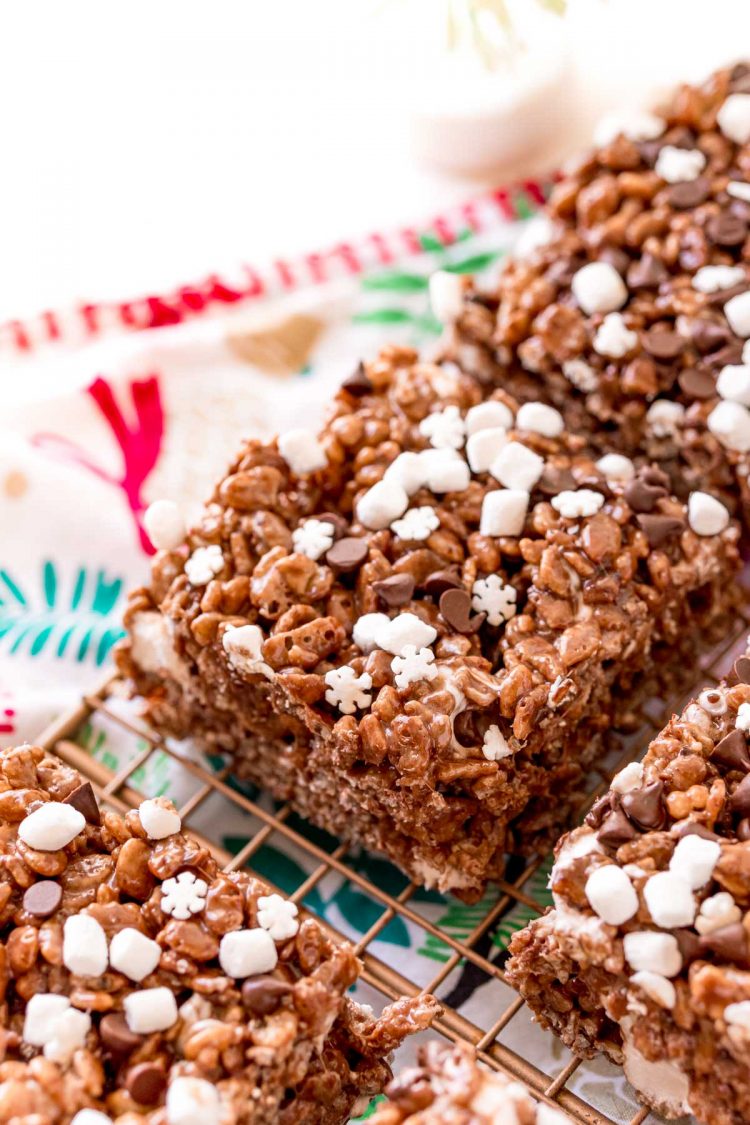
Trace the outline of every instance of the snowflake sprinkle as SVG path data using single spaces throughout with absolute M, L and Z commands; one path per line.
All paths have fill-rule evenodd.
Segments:
M 193 914 L 199 913 L 205 907 L 208 888 L 206 881 L 189 871 L 182 871 L 175 877 L 169 878 L 162 883 L 162 892 L 161 907 L 162 911 L 179 920 L 186 920 Z
M 517 590 L 512 586 L 504 584 L 501 578 L 497 574 L 493 574 L 484 579 L 479 579 L 474 582 L 472 589 L 472 607 L 478 612 L 486 612 L 488 625 L 497 626 L 511 619 L 516 613 Z
M 277 894 L 259 897 L 257 918 L 259 925 L 265 929 L 275 941 L 285 941 L 295 936 L 300 928 L 297 920 L 298 908 L 296 904 L 283 898 Z
M 325 681 L 328 686 L 325 696 L 326 701 L 333 706 L 338 707 L 342 714 L 353 714 L 358 708 L 363 709 L 370 706 L 372 696 L 368 691 L 372 686 L 372 677 L 368 672 L 357 676 L 353 668 L 345 665 L 339 668 L 332 669 L 325 674 Z
M 217 545 L 210 545 L 206 547 L 199 547 L 195 549 L 185 563 L 185 573 L 191 585 L 197 587 L 206 585 L 224 568 L 224 559 L 221 547 Z
M 497 725 L 493 725 L 489 727 L 484 736 L 482 750 L 483 754 L 488 761 L 497 761 L 502 759 L 511 755 L 512 751 L 507 742 L 504 736 Z
M 392 522 L 391 529 L 400 539 L 414 541 L 427 539 L 431 533 L 439 527 L 440 521 L 434 508 L 428 505 L 408 510 L 403 517 Z
M 330 522 L 310 518 L 294 530 L 292 534 L 293 545 L 296 552 L 314 560 L 318 559 L 333 545 L 335 530 Z
M 439 411 L 429 415 L 420 422 L 419 429 L 421 434 L 429 439 L 431 444 L 435 448 L 446 448 L 459 449 L 463 447 L 465 440 L 465 424 L 458 406 L 450 405 Z
M 422 680 L 433 680 L 438 674 L 438 668 L 434 665 L 435 657 L 431 649 L 424 647 L 417 649 L 415 645 L 409 644 L 403 648 L 402 655 L 394 657 L 391 663 L 391 668 L 395 675 L 396 686 L 401 689 L 405 689 L 415 682 Z

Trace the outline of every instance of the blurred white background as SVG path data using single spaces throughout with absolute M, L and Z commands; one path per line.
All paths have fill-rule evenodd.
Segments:
M 572 72 L 548 107 L 556 119 L 553 141 L 526 155 L 523 168 L 497 167 L 480 179 L 440 173 L 416 162 L 409 142 L 409 103 L 432 97 L 422 66 L 429 29 L 399 38 L 396 32 L 405 0 L 132 0 L 128 2 L 31 2 L 4 6 L 0 36 L 0 98 L 4 157 L 0 193 L 0 320 L 83 299 L 131 296 L 185 282 L 230 264 L 312 249 L 368 230 L 421 219 L 519 171 L 547 170 L 588 137 L 592 123 L 613 103 L 640 101 L 680 78 L 697 78 L 719 63 L 750 53 L 750 2 L 740 0 L 570 0 L 568 16 L 552 29 L 555 50 L 571 56 Z M 436 22 L 442 19 L 442 0 L 432 0 Z

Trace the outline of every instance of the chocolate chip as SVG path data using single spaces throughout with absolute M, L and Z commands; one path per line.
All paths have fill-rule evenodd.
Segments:
M 732 812 L 742 817 L 746 817 L 750 815 L 750 776 L 746 776 L 737 787 L 729 800 L 729 806 Z
M 655 327 L 642 334 L 642 342 L 645 349 L 651 356 L 661 360 L 667 360 L 675 358 L 683 350 L 684 342 L 679 334 L 664 328 Z
M 369 547 L 366 539 L 355 537 L 344 537 L 335 542 L 326 553 L 325 558 L 328 565 L 338 573 L 349 573 L 359 568 L 368 556 Z
M 693 931 L 686 929 L 677 929 L 672 931 L 678 945 L 683 961 L 683 965 L 687 965 L 694 960 L 700 955 L 700 939 Z
M 373 385 L 369 377 L 366 372 L 364 365 L 360 362 L 358 366 L 352 374 L 341 384 L 341 388 L 346 391 L 354 397 L 363 397 L 373 391 Z
M 663 798 L 663 783 L 658 780 L 646 786 L 629 792 L 623 795 L 621 805 L 629 819 L 644 831 L 658 830 L 664 826 L 666 814 Z
M 742 282 L 731 286 L 705 295 L 704 300 L 707 305 L 723 308 L 727 301 L 734 297 L 747 291 L 747 282 Z
M 471 596 L 463 589 L 458 589 L 445 590 L 440 597 L 439 604 L 440 612 L 447 624 L 455 631 L 462 634 L 473 634 L 480 628 L 486 618 L 486 613 L 481 613 L 471 616 Z
M 663 143 L 661 139 L 654 139 L 641 142 L 636 145 L 637 149 L 645 163 L 651 167 L 655 165 L 657 159 Z
M 598 260 L 603 261 L 610 265 L 619 273 L 624 276 L 627 270 L 631 260 L 627 253 L 617 247 L 609 246 L 605 246 L 599 251 L 597 256 Z
M 691 339 L 695 347 L 702 355 L 713 351 L 730 341 L 731 335 L 727 325 L 704 319 L 697 319 L 690 324 Z
M 710 952 L 716 954 L 723 960 L 727 960 L 739 964 L 747 964 L 748 952 L 747 934 L 741 922 L 737 922 L 717 929 L 701 936 L 699 940 L 701 952 Z
M 714 367 L 720 368 L 729 365 L 735 365 L 741 363 L 743 352 L 743 342 L 739 340 L 732 340 L 718 351 L 711 354 L 707 361 Z
M 715 380 L 709 373 L 696 368 L 687 368 L 680 372 L 678 379 L 680 388 L 686 396 L 698 400 L 710 399 L 715 393 Z
M 35 883 L 26 890 L 23 897 L 23 908 L 30 914 L 39 918 L 47 918 L 57 910 L 62 898 L 62 890 L 59 884 L 52 880 L 42 880 Z
M 394 574 L 384 579 L 373 582 L 372 587 L 383 603 L 388 607 L 396 607 L 401 606 L 409 602 L 413 595 L 415 587 L 415 579 L 409 574 Z
M 103 1017 L 99 1025 L 99 1033 L 102 1041 L 107 1049 L 112 1053 L 119 1056 L 129 1055 L 135 1049 L 140 1046 L 144 1037 L 130 1030 L 123 1013 L 110 1013 Z
M 617 808 L 608 813 L 604 818 L 597 834 L 601 844 L 608 847 L 617 848 L 622 844 L 634 839 L 637 835 L 636 830 L 621 809 Z
M 712 763 L 723 767 L 727 770 L 738 770 L 746 773 L 750 771 L 750 757 L 745 736 L 741 730 L 735 729 L 723 737 L 715 746 L 710 756 Z
M 743 842 L 750 840 L 750 818 L 743 818 L 737 825 L 736 833 L 739 840 Z
M 628 484 L 623 493 L 625 500 L 635 513 L 648 513 L 652 512 L 658 500 L 668 495 L 666 477 L 663 483 L 641 472 L 635 479 Z
M 64 798 L 63 803 L 69 804 L 82 814 L 88 824 L 98 827 L 101 823 L 100 810 L 91 783 L 85 782 Z
M 322 522 L 326 522 L 331 524 L 334 530 L 334 539 L 337 540 L 343 536 L 349 529 L 349 524 L 345 518 L 338 513 L 329 512 L 325 512 L 315 517 Z
M 638 514 L 637 522 L 646 535 L 650 546 L 658 549 L 685 529 L 685 521 L 679 518 L 656 514 Z
M 695 821 L 685 821 L 680 823 L 673 828 L 671 833 L 675 838 L 680 839 L 689 835 L 696 835 L 704 839 L 715 841 L 722 839 L 718 834 L 709 829 L 704 825 Z
M 144 1062 L 133 1067 L 128 1071 L 125 1081 L 126 1087 L 134 1101 L 142 1105 L 153 1105 L 157 1103 L 165 1089 L 167 1082 L 165 1074 L 162 1068 L 152 1063 Z
M 271 1014 L 279 1007 L 282 997 L 292 991 L 292 986 L 286 982 L 270 977 L 258 977 L 245 980 L 242 987 L 242 997 L 245 1007 L 254 1015 L 263 1016 Z
M 676 209 L 688 209 L 698 206 L 705 201 L 710 192 L 710 184 L 705 178 L 699 177 L 691 181 L 683 181 L 672 185 L 667 194 L 668 203 Z
M 630 289 L 655 289 L 669 276 L 662 262 L 652 254 L 644 253 L 640 259 L 631 263 L 627 273 L 627 284 Z
M 748 227 L 746 221 L 740 217 L 728 211 L 722 211 L 719 215 L 712 218 L 707 225 L 707 233 L 709 237 L 716 245 L 728 247 L 740 246 L 744 242 L 748 232 Z
M 568 467 L 547 464 L 536 487 L 544 494 L 554 496 L 565 490 L 575 489 L 577 485 L 576 479 Z
M 596 800 L 587 814 L 584 819 L 584 823 L 590 827 L 597 828 L 600 826 L 605 815 L 611 809 L 612 799 L 611 794 L 605 793 Z
M 733 673 L 737 683 L 750 684 L 750 657 L 744 656 L 740 656 L 735 662 L 733 666 Z
M 460 588 L 464 588 L 458 571 L 454 569 L 443 570 L 435 571 L 428 576 L 423 585 L 424 592 L 434 598 L 439 598 L 446 590 Z

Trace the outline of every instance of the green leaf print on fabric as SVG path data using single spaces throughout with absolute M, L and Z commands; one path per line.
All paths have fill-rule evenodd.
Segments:
M 113 647 L 125 634 L 119 623 L 119 606 L 123 591 L 123 578 L 108 579 L 103 570 L 93 571 L 81 565 L 72 577 L 62 576 L 54 562 L 47 560 L 42 563 L 38 587 L 22 586 L 21 580 L 0 568 L 0 640 L 11 654 L 21 653 L 33 657 L 45 655 L 82 663 L 87 660 L 99 666 L 105 663 Z
M 520 903 L 503 917 L 492 936 L 492 945 L 501 950 L 505 950 L 513 934 L 525 926 L 538 915 L 539 911 L 524 903 Z M 543 909 L 552 904 L 552 897 L 548 884 L 554 858 L 550 856 L 534 873 L 523 887 L 523 892 Z
M 470 905 L 463 903 L 459 900 L 451 898 L 443 899 L 446 909 L 436 922 L 436 926 L 456 941 L 464 942 L 475 929 L 482 923 L 498 896 L 498 891 L 490 889 L 478 903 Z M 445 942 L 431 934 L 427 934 L 423 943 L 418 952 L 424 956 L 441 963 L 447 962 L 455 951 Z

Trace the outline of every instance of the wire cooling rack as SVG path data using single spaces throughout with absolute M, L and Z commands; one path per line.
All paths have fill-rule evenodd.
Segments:
M 539 1030 L 530 1028 L 529 1012 L 504 981 L 504 943 L 496 935 L 513 929 L 545 908 L 532 888 L 542 886 L 547 858 L 509 866 L 507 878 L 467 914 L 471 921 L 469 932 L 434 923 L 424 909 L 425 894 L 402 876 L 400 890 L 385 890 L 367 875 L 346 847 L 303 824 L 286 804 L 279 807 L 234 782 L 226 764 L 213 771 L 183 747 L 163 741 L 140 722 L 136 712 L 123 707 L 124 686 L 115 676 L 81 700 L 80 705 L 48 726 L 38 740 L 91 780 L 101 801 L 122 812 L 138 805 L 144 794 L 141 783 L 156 755 L 162 755 L 189 783 L 190 792 L 179 808 L 184 824 L 211 849 L 227 870 L 247 867 L 272 884 L 267 867 L 258 872 L 257 860 L 272 839 L 298 850 L 309 862 L 293 890 L 286 886 L 281 892 L 315 914 L 315 889 L 334 873 L 367 902 L 369 926 L 354 945 L 364 964 L 363 980 L 374 1004 L 384 1005 L 400 996 L 431 992 L 438 996 L 444 1008 L 432 1031 L 448 1039 L 472 1044 L 485 1064 L 524 1083 L 538 1098 L 565 1111 L 574 1121 L 591 1125 L 639 1125 L 660 1120 L 639 1105 L 617 1070 L 605 1062 L 581 1062 Z M 398 918 L 423 934 L 425 941 L 441 951 L 439 960 L 429 962 L 429 979 L 411 981 L 383 952 L 382 932 Z M 615 748 L 593 781 L 589 800 L 599 793 L 625 761 L 639 755 L 670 714 L 684 703 L 685 693 L 678 698 L 651 701 L 640 711 L 640 729 Z M 696 656 L 695 685 L 716 683 L 728 671 L 737 653 L 744 650 L 750 622 L 750 608 L 738 612 L 720 645 Z M 112 725 L 133 741 L 134 751 L 121 766 L 95 757 L 81 745 L 81 731 L 90 730 L 95 720 Z M 210 813 L 217 795 L 247 817 L 248 839 L 231 855 L 221 843 L 221 815 Z M 461 1003 L 461 993 L 475 997 L 481 990 L 482 1002 Z M 318 918 L 328 931 L 341 936 L 326 918 Z M 538 1054 L 528 1044 L 541 1045 Z

